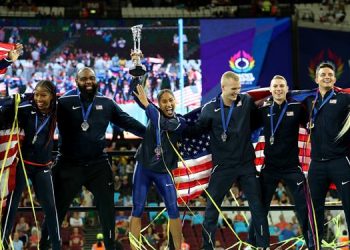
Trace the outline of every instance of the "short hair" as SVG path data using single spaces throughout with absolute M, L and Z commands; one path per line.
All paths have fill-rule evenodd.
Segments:
M 287 80 L 285 79 L 286 78 L 280 75 L 276 75 L 272 77 L 274 78 L 271 79 L 271 81 L 276 79 L 280 80 L 284 80 L 287 84 Z
M 83 71 L 88 70 L 94 73 L 95 75 L 95 71 L 90 67 L 84 67 L 82 68 L 77 71 L 76 78 L 78 78 L 79 74 Z
M 335 67 L 333 63 L 328 61 L 326 62 L 322 62 L 318 65 L 316 69 L 316 73 L 315 76 L 317 76 L 320 70 L 320 69 L 325 68 L 329 68 L 335 72 Z
M 160 100 L 163 94 L 168 93 L 172 95 L 174 97 L 175 97 L 173 92 L 169 89 L 162 89 L 157 95 L 157 99 L 159 103 L 160 101 Z
M 224 80 L 232 79 L 236 81 L 239 81 L 239 76 L 235 73 L 231 71 L 228 71 L 224 73 L 221 78 L 221 86 Z

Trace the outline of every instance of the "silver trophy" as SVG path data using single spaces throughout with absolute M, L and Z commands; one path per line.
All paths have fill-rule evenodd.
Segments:
M 146 70 L 145 66 L 141 64 L 141 59 L 143 56 L 141 49 L 140 51 L 141 31 L 143 25 L 141 24 L 142 25 L 138 25 L 131 27 L 132 33 L 133 34 L 134 48 L 131 52 L 131 58 L 133 65 L 130 69 L 129 72 L 132 76 L 137 77 L 143 76 L 146 72 Z

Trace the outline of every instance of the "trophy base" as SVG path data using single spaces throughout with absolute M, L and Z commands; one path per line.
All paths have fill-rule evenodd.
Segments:
M 135 76 L 133 77 L 138 77 L 142 76 L 146 73 L 146 69 L 144 65 L 138 65 L 131 67 L 129 70 L 130 75 Z

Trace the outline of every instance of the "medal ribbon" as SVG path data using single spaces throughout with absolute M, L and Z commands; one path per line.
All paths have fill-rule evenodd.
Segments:
M 235 106 L 234 102 L 232 102 L 227 118 L 226 122 L 225 120 L 225 116 L 223 100 L 221 96 L 220 97 L 220 102 L 221 114 L 222 124 L 224 131 L 225 135 L 226 134 L 231 117 Z
M 161 153 L 161 137 L 160 120 L 160 115 L 161 117 L 160 111 L 157 110 L 158 114 L 158 118 L 156 130 L 156 143 L 157 145 L 155 151 L 157 159 L 160 157 Z
M 274 120 L 273 117 L 273 111 L 274 103 L 275 103 L 274 101 L 270 107 L 270 120 L 271 130 L 271 134 L 270 138 L 273 137 L 274 137 L 274 135 L 281 122 L 283 117 L 286 112 L 288 105 L 288 104 L 287 100 L 283 108 L 281 113 L 280 114 L 275 127 L 274 129 L 273 120 Z
M 315 97 L 313 110 L 312 111 L 312 123 L 314 124 L 316 117 L 318 113 L 325 104 L 333 97 L 334 93 L 334 89 L 333 88 L 331 92 L 328 97 L 324 99 L 319 108 L 316 108 L 316 103 L 318 99 L 319 95 L 319 91 L 317 91 L 317 93 Z
M 81 105 L 81 107 L 83 119 L 84 122 L 87 122 L 89 116 L 93 105 L 94 104 L 95 98 L 93 100 L 88 106 L 87 110 L 85 112 L 84 106 L 81 100 L 80 93 L 81 92 L 77 89 L 78 94 L 80 103 Z
M 38 129 L 38 116 L 36 113 L 35 126 L 35 136 L 37 136 L 42 130 L 46 125 L 48 122 L 51 116 L 51 115 L 48 116 L 39 127 Z

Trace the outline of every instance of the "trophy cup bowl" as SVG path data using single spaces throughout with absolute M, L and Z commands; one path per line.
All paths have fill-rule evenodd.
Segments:
M 133 66 L 130 67 L 129 72 L 132 76 L 137 77 L 143 76 L 146 72 L 146 68 L 145 66 L 141 64 L 141 59 L 143 56 L 141 49 L 140 51 L 141 31 L 143 25 L 138 25 L 131 27 L 131 28 L 133 36 L 134 48 L 131 53 L 131 57 L 133 65 Z
M 130 67 L 129 72 L 132 76 L 137 77 L 143 76 L 146 72 L 146 69 L 144 65 L 140 64 L 141 65 L 132 65 L 134 66 Z

